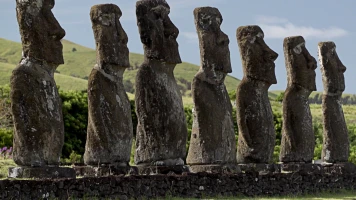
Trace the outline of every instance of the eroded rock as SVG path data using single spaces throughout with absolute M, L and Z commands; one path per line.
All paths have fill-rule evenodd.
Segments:
M 176 65 L 181 62 L 176 39 L 179 33 L 178 29 L 171 21 L 168 15 L 170 11 L 170 7 L 165 0 L 142 0 L 136 2 L 136 12 L 139 31 L 144 48 L 144 55 L 145 59 L 137 73 L 136 80 L 136 91 L 135 98 L 138 122 L 136 138 L 136 146 L 135 163 L 139 165 L 183 165 L 186 153 L 187 130 L 182 100 L 173 72 Z
M 54 6 L 54 0 L 33 0 L 21 1 L 17 0 L 16 4 L 17 18 L 19 25 L 23 49 L 23 56 L 18 66 L 14 69 L 11 79 L 11 92 L 12 110 L 14 125 L 13 157 L 16 164 L 22 166 L 29 166 L 36 167 L 49 165 L 54 166 L 59 165 L 59 160 L 64 142 L 64 129 L 61 102 L 54 78 L 54 72 L 59 65 L 64 63 L 62 53 L 62 45 L 60 40 L 65 36 L 65 32 L 55 18 L 51 10 Z
M 201 7 L 194 10 L 195 23 L 199 38 L 201 58 L 201 67 L 199 71 L 195 76 L 192 85 L 192 92 L 194 104 L 193 123 L 192 133 L 190 143 L 187 159 L 187 163 L 191 165 L 228 164 L 236 163 L 236 144 L 235 137 L 232 114 L 232 106 L 224 82 L 226 75 L 232 72 L 230 60 L 229 37 L 219 29 L 223 19 L 218 9 L 210 7 Z M 204 167 L 198 169 L 204 170 Z
M 97 47 L 97 63 L 94 67 L 88 79 L 88 123 L 87 138 L 84 157 L 84 162 L 88 165 L 98 166 L 100 164 L 116 164 L 118 168 L 128 166 L 130 159 L 133 132 L 130 103 L 123 84 L 123 74 L 125 69 L 129 67 L 129 51 L 127 47 L 128 37 L 123 29 L 119 20 L 122 15 L 120 8 L 113 4 L 100 4 L 92 7 L 90 13 L 92 25 Z
M 323 140 L 322 161 L 330 163 L 341 162 L 347 162 L 349 155 L 349 146 L 350 144 L 348 136 L 348 132 L 344 117 L 341 101 L 342 94 L 345 89 L 345 84 L 344 73 L 347 69 L 340 60 L 336 52 L 336 45 L 332 42 L 321 42 L 318 44 L 319 52 L 319 61 L 321 66 L 322 78 L 324 87 L 324 91 L 322 100 L 323 120 Z
M 312 91 L 316 91 L 315 76 L 315 70 L 317 66 L 315 58 L 311 56 L 305 46 L 305 39 L 301 36 L 296 36 L 294 37 L 288 37 L 284 39 L 284 49 L 286 69 L 287 69 L 288 83 L 284 96 L 283 103 L 283 122 L 281 146 L 280 157 L 280 161 L 284 163 L 295 162 L 305 162 L 309 163 L 312 162 L 314 155 L 315 141 L 315 137 L 313 128 L 312 117 L 310 110 L 308 99 Z
M 239 129 L 239 133 L 237 153 L 237 163 L 269 163 L 272 159 L 275 142 L 275 133 L 272 109 L 268 97 L 268 88 L 273 84 L 277 83 L 275 72 L 275 66 L 274 62 L 277 58 L 278 54 L 269 48 L 263 39 L 265 35 L 259 26 L 242 26 L 237 29 L 237 38 L 241 56 L 244 74 L 243 78 L 237 89 L 237 97 L 236 101 L 237 111 L 237 121 Z

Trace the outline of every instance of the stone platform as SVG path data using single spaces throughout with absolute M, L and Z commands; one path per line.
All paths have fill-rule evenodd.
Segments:
M 249 164 L 238 164 L 238 165 L 242 172 L 249 173 L 270 174 L 268 173 L 280 173 L 281 171 L 281 166 L 278 164 L 261 164 L 251 163 Z
M 149 166 L 140 165 L 136 166 L 138 170 L 138 174 L 142 175 L 146 175 L 165 174 L 170 175 L 177 174 L 182 174 L 185 172 L 189 172 L 189 166 L 184 165 L 168 166 Z
M 74 171 L 75 169 L 76 176 L 91 177 L 96 177 L 118 175 L 138 175 L 138 171 L 136 167 L 132 166 L 73 166 Z
M 281 172 L 284 173 L 293 173 L 297 172 L 303 174 L 322 174 L 320 173 L 329 174 L 349 174 L 356 173 L 356 165 L 355 165 L 351 163 L 322 163 L 318 164 L 306 163 L 284 163 L 279 165 L 281 165 Z
M 25 178 L 46 179 L 51 179 L 70 178 L 76 178 L 76 174 L 74 169 L 73 168 L 63 167 L 10 167 L 8 171 L 8 177 L 11 178 Z
M 241 170 L 239 166 L 237 165 L 190 165 L 189 167 L 189 171 L 192 173 L 197 173 L 202 172 L 213 173 L 232 174 L 241 173 Z

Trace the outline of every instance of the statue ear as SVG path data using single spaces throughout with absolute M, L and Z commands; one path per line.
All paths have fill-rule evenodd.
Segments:
M 153 30 L 150 30 L 149 20 L 144 18 L 140 18 L 142 19 L 138 19 L 138 23 L 140 36 L 141 42 L 145 45 L 149 47 L 150 45 L 151 47 L 152 40 L 150 36 L 150 32 Z
M 141 42 L 145 45 L 149 47 L 151 46 L 152 40 L 150 37 L 150 34 L 149 34 L 152 30 L 151 31 L 150 20 L 148 19 L 147 12 L 147 8 L 146 6 L 141 4 L 137 4 L 136 8 L 137 24 L 138 25 Z

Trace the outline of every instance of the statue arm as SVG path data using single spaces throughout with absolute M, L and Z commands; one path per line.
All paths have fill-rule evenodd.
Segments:
M 246 115 L 246 108 L 243 101 L 238 98 L 237 99 L 237 122 L 239 130 L 239 135 L 240 133 L 245 140 L 245 141 L 248 145 L 252 144 L 251 138 L 249 133 L 249 129 L 247 124 Z

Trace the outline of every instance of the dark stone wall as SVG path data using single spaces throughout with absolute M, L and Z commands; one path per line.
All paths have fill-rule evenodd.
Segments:
M 260 175 L 257 173 L 244 173 L 231 175 L 223 174 L 214 174 L 200 173 L 196 174 L 186 173 L 187 174 L 170 176 L 164 175 L 140 176 L 116 176 L 96 178 L 90 178 L 59 180 L 4 180 L 0 181 L 0 199 L 52 199 L 85 198 L 96 197 L 99 199 L 104 198 L 127 199 L 144 197 L 148 198 L 165 197 L 188 197 L 192 198 L 232 196 L 271 196 L 306 194 L 324 191 L 335 191 L 343 189 L 352 190 L 356 188 L 356 175 L 348 174 L 323 174 L 317 173 L 313 174 L 303 173 L 283 173 Z

